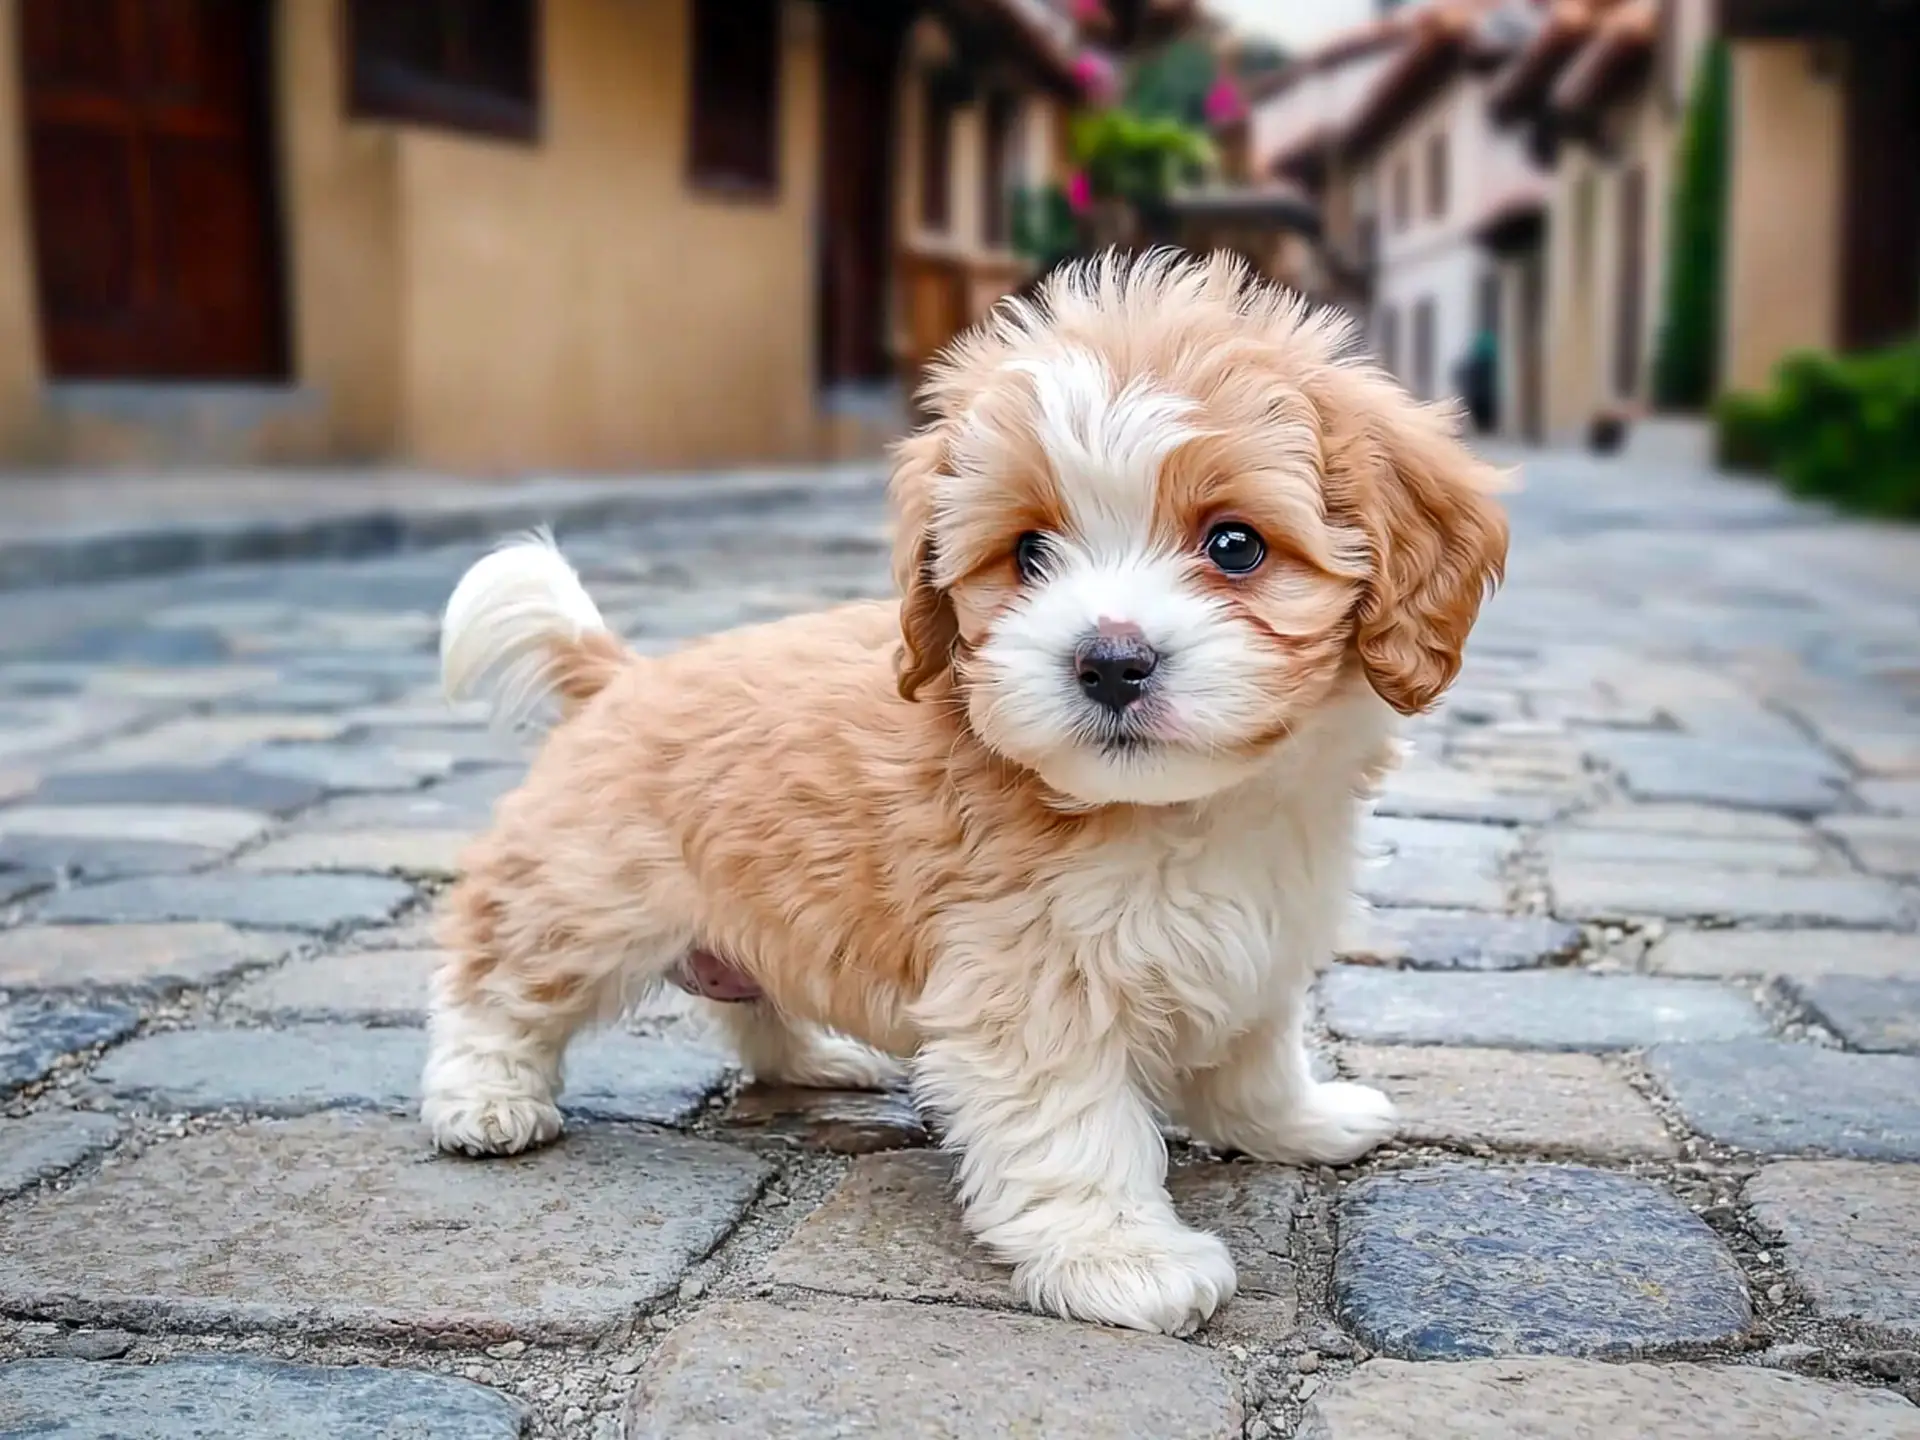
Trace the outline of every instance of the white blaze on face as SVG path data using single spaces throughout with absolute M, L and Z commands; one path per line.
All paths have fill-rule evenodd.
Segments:
M 1195 403 L 1136 379 L 1115 394 L 1105 363 L 1088 351 L 1070 350 L 1055 358 L 1011 363 L 1033 383 L 1037 436 L 1052 468 L 1066 515 L 1066 533 L 1050 535 L 1048 569 L 998 621 L 975 657 L 972 718 L 989 743 L 1033 767 L 1054 786 L 1084 803 L 1167 802 L 1197 798 L 1231 782 L 1245 767 L 1217 759 L 1217 752 L 1263 726 L 1261 691 L 1248 680 L 1254 653 L 1242 625 L 1194 583 L 1195 557 L 1154 536 L 1160 470 L 1168 456 L 1201 433 L 1190 423 Z M 1103 624 L 1137 626 L 1160 658 L 1149 693 L 1128 716 L 1128 731 L 1149 744 L 1115 749 L 1112 720 L 1082 693 L 1076 679 L 1075 650 Z

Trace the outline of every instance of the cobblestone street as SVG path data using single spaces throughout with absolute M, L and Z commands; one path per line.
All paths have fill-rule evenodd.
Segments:
M 431 951 L 425 911 L 520 760 L 437 692 L 437 612 L 478 545 L 0 595 L 0 1436 L 444 1437 L 1012 1437 L 1360 1440 L 1718 1440 L 1918 1440 L 1920 1376 L 1920 532 L 1831 520 L 1760 486 L 1554 456 L 1528 464 L 1508 586 L 1477 630 L 1467 671 L 1377 808 L 1360 914 L 1320 992 L 1326 1065 L 1389 1091 L 1404 1108 L 1403 1138 L 1350 1170 L 1295 1171 L 1173 1150 L 1175 1202 L 1231 1245 L 1241 1294 L 1191 1343 L 1014 1314 L 1004 1273 L 968 1251 L 923 1125 L 899 1097 L 736 1091 L 723 1057 L 673 1008 L 644 1013 L 574 1048 L 563 1143 L 514 1161 L 435 1158 L 414 1113 Z M 886 537 L 877 481 L 817 499 L 560 538 L 613 623 L 642 647 L 885 589 Z

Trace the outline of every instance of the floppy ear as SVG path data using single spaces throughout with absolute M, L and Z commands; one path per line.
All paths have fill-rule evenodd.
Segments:
M 931 427 L 907 438 L 895 450 L 895 466 L 889 488 L 896 524 L 893 564 L 894 581 L 901 594 L 902 648 L 895 663 L 899 693 L 912 702 L 921 689 L 950 670 L 959 636 L 957 617 L 949 594 L 937 583 L 933 515 L 933 486 L 945 453 L 944 437 Z
M 1508 519 L 1493 495 L 1505 487 L 1503 474 L 1474 456 L 1457 437 L 1458 413 L 1451 405 L 1419 405 L 1384 375 L 1347 372 L 1357 391 L 1341 397 L 1328 415 L 1349 427 L 1344 435 L 1331 425 L 1326 438 L 1328 487 L 1345 490 L 1344 517 L 1364 534 L 1370 574 L 1356 614 L 1356 646 L 1372 688 L 1401 714 L 1412 715 L 1432 706 L 1460 672 L 1465 643 L 1483 602 L 1502 579 L 1508 547 Z

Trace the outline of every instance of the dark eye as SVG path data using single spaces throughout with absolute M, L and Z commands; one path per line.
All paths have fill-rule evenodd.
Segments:
M 1222 572 L 1233 575 L 1249 574 L 1260 566 L 1267 554 L 1265 542 L 1258 532 L 1239 522 L 1224 522 L 1213 527 L 1206 539 L 1203 553 Z
M 1016 542 L 1014 553 L 1015 564 L 1022 582 L 1032 582 L 1044 574 L 1050 557 L 1047 539 L 1042 533 L 1030 531 L 1022 534 Z

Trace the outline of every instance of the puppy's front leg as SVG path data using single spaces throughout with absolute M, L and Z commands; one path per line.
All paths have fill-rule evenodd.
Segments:
M 1219 1149 L 1236 1150 L 1265 1161 L 1338 1165 L 1353 1161 L 1393 1136 L 1397 1124 L 1391 1100 L 1375 1088 L 1347 1082 L 1320 1082 L 1313 1077 L 1304 1035 L 1304 995 L 1235 1040 L 1217 1066 L 1188 1076 L 1179 1093 L 1180 1118 L 1198 1139 Z
M 1068 999 L 1063 986 L 1020 997 L 1025 1003 L 931 1008 L 939 1016 L 914 1063 L 916 1092 L 947 1124 L 947 1143 L 958 1150 L 961 1199 L 968 1228 L 995 1257 L 1014 1266 L 1015 1293 L 1032 1308 L 1070 1318 L 1173 1335 L 1189 1335 L 1235 1292 L 1237 1279 L 1226 1247 L 1218 1238 L 1186 1227 L 1172 1209 L 1165 1187 L 1166 1151 L 1155 1117 L 1138 1090 L 1120 1027 L 1095 1022 L 1082 995 Z

